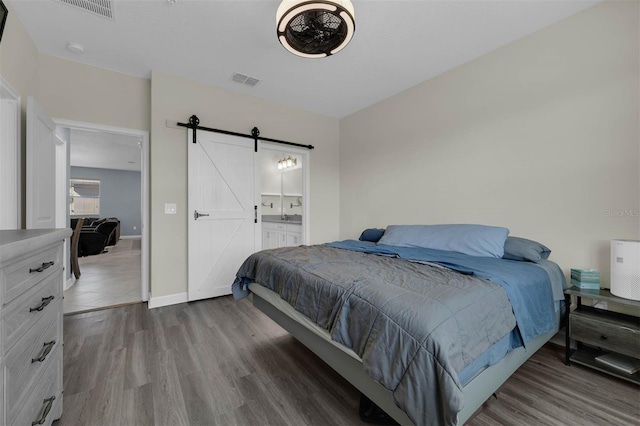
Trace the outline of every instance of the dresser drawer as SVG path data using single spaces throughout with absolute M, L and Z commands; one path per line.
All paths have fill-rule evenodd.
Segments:
M 51 425 L 53 421 L 61 417 L 62 401 L 62 375 L 60 374 L 62 361 L 62 351 L 58 350 L 52 360 L 51 368 L 47 368 L 40 380 L 16 416 L 7 416 L 7 423 L 13 425 L 31 425 L 45 418 L 42 424 L 46 426 Z
M 62 346 L 61 323 L 59 311 L 62 300 L 57 300 L 48 314 L 40 319 L 14 346 L 6 355 L 4 364 L 5 406 L 7 415 L 11 417 L 17 414 L 21 406 L 20 401 L 24 401 L 34 388 L 37 387 L 46 370 L 50 368 L 52 359 L 56 357 Z
M 631 317 L 615 316 L 604 313 L 598 314 L 599 313 L 574 311 L 570 316 L 570 328 L 571 338 L 604 349 L 609 350 L 630 356 L 637 357 L 640 352 L 640 321 Z
M 4 308 L 1 313 L 0 318 L 0 355 L 5 354 L 38 320 L 52 311 L 61 312 L 61 306 L 55 303 L 62 300 L 61 289 L 61 274 L 57 273 L 48 277 L 41 283 Z
M 4 266 L 0 271 L 0 286 L 2 289 L 2 304 L 5 305 L 28 290 L 39 282 L 46 278 L 59 272 L 62 266 L 62 246 L 59 244 L 18 259 L 10 264 Z

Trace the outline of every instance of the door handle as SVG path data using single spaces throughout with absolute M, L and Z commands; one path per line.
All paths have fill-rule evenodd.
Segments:
M 196 210 L 194 210 L 194 220 L 196 220 L 200 217 L 210 216 L 208 215 L 210 214 L 202 214 L 200 213 Z

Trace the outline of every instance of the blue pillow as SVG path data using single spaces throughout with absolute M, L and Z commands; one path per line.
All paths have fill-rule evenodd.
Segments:
M 522 261 L 528 261 L 537 263 L 541 260 L 548 258 L 551 252 L 549 248 L 538 242 L 518 237 L 513 237 L 509 236 L 505 242 L 503 259 Z
M 381 238 L 383 235 L 385 231 L 384 229 L 371 228 L 369 229 L 365 229 L 362 233 L 359 238 L 360 241 L 366 241 L 373 242 L 377 243 Z
M 505 242 L 509 232 L 508 228 L 468 224 L 454 224 L 452 225 L 392 225 L 388 226 L 378 244 L 383 244 L 401 247 L 417 247 L 457 252 L 473 256 L 503 258 Z

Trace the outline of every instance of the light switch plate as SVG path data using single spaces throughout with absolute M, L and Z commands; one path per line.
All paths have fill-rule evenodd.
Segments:
M 165 214 L 176 214 L 177 212 L 177 205 L 174 203 L 165 203 Z

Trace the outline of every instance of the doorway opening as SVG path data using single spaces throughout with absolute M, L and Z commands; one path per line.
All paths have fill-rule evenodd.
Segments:
M 75 228 L 78 219 L 83 218 L 82 227 L 78 227 L 78 261 L 79 271 L 68 271 L 65 284 L 64 314 L 84 312 L 148 300 L 149 286 L 148 270 L 149 260 L 148 243 L 149 201 L 149 139 L 148 132 L 73 121 L 54 119 L 57 137 L 67 145 L 66 155 L 61 159 L 57 157 L 57 168 L 65 171 L 66 178 L 57 183 L 61 199 L 56 203 L 64 213 L 65 227 Z M 78 279 L 73 272 L 79 272 Z
M 263 143 L 260 150 L 261 154 L 261 181 L 260 194 L 261 202 L 259 207 L 262 227 L 262 249 L 266 249 L 307 244 L 309 240 L 309 151 L 304 149 L 286 148 L 273 144 Z

